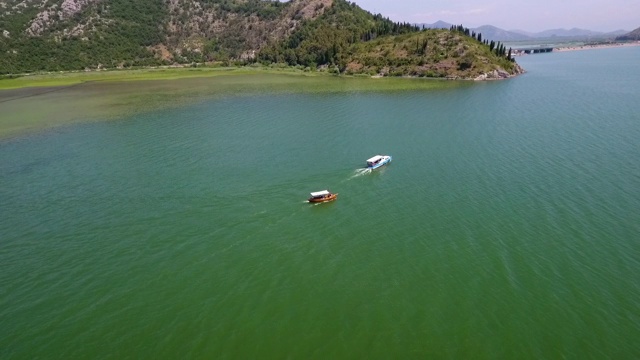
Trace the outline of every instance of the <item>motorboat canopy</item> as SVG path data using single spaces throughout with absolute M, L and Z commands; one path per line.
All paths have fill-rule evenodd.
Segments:
M 309 194 L 313 197 L 319 197 L 328 195 L 332 194 L 327 190 L 323 190 L 321 191 L 316 192 L 312 192 Z
M 369 159 L 367 159 L 367 163 L 370 164 L 374 164 L 383 159 L 384 157 L 381 155 L 377 155 Z

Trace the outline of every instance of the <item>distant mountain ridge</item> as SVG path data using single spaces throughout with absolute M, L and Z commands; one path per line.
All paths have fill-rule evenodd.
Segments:
M 616 40 L 623 40 L 621 41 L 630 40 L 640 40 L 640 27 L 630 32 L 617 37 Z
M 608 38 L 612 39 L 627 33 L 627 30 L 618 30 L 611 32 L 600 32 L 584 29 L 577 28 L 567 29 L 562 28 L 545 30 L 540 32 L 530 32 L 522 30 L 506 30 L 490 25 L 484 25 L 479 27 L 469 29 L 477 33 L 481 33 L 483 38 L 498 41 L 520 41 L 540 39 L 560 38 L 573 39 Z M 441 28 L 448 29 L 453 25 L 441 20 L 432 24 L 422 23 L 416 25 L 426 28 Z
M 511 31 L 504 30 L 491 25 L 484 25 L 477 28 L 473 29 L 476 33 L 481 33 L 483 37 L 490 40 L 501 41 L 512 41 L 527 40 L 533 38 L 529 36 L 524 35 Z

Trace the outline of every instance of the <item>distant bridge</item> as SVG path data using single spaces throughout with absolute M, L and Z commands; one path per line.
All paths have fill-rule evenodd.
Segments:
M 547 53 L 553 51 L 553 47 L 532 47 L 528 48 L 520 48 L 514 49 L 512 50 L 516 53 L 525 54 Z

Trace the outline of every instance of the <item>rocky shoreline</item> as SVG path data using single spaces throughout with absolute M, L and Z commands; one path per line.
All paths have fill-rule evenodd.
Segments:
M 497 69 L 487 73 L 481 74 L 472 80 L 476 81 L 499 80 L 506 79 L 517 76 L 526 72 L 520 65 L 516 63 L 515 72 L 512 74 L 502 69 Z

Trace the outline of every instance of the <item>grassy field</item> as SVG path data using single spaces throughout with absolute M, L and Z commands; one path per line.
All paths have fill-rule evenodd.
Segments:
M 227 96 L 248 96 L 259 94 L 296 93 L 300 94 L 387 91 L 426 91 L 467 86 L 474 86 L 472 82 L 449 81 L 405 78 L 381 78 L 337 76 L 325 73 L 309 72 L 294 69 L 244 68 L 181 68 L 175 69 L 153 69 L 122 71 L 84 72 L 34 75 L 11 79 L 0 80 L 0 138 L 8 138 L 19 135 L 81 122 L 120 120 L 137 113 L 174 108 Z

